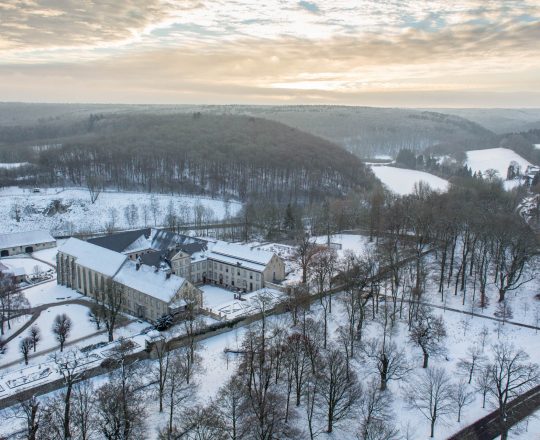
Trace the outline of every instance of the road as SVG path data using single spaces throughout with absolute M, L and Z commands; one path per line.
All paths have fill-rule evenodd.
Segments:
M 499 412 L 496 410 L 460 431 L 446 440 L 491 440 L 496 438 L 501 435 L 501 431 L 499 423 Z M 509 405 L 507 422 L 508 426 L 513 426 L 532 414 L 540 407 L 540 386 L 537 386 L 513 400 Z

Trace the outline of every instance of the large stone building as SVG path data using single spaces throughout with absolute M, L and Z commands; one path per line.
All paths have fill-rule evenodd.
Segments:
M 163 270 L 158 267 L 151 267 L 140 262 L 140 258 L 133 261 L 127 255 L 87 242 L 75 238 L 71 238 L 59 248 L 57 256 L 57 283 L 72 288 L 85 295 L 95 298 L 106 289 L 113 288 L 117 292 L 124 295 L 122 311 L 141 318 L 153 321 L 164 315 L 176 313 L 183 310 L 188 302 L 193 302 L 198 306 L 202 306 L 202 292 L 183 277 L 172 274 L 170 270 Z
M 3 257 L 26 253 L 32 253 L 36 251 L 56 247 L 56 241 L 47 230 L 34 230 L 33 231 L 17 232 L 16 233 L 0 234 L 0 256 Z
M 120 253 L 133 260 L 147 265 L 170 270 L 175 274 L 187 279 L 195 284 L 204 283 L 213 283 L 232 289 L 245 292 L 249 292 L 263 288 L 268 283 L 278 283 L 285 278 L 285 265 L 282 259 L 272 252 L 252 248 L 246 245 L 233 244 L 221 241 L 207 240 L 155 229 L 147 229 L 114 234 L 89 240 L 89 242 Z

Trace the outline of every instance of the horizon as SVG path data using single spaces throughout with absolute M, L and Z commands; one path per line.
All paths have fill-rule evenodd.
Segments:
M 540 109 L 540 5 L 532 0 L 517 3 L 505 0 L 487 4 L 477 0 L 457 0 L 442 5 L 417 1 L 381 3 L 373 0 L 365 0 L 353 5 L 345 1 L 272 1 L 263 5 L 251 0 L 223 2 L 195 1 L 130 0 L 114 6 L 100 0 L 82 6 L 75 1 L 61 2 L 39 0 L 0 5 L 0 100 L 8 102 L 165 105 L 339 105 L 368 107 L 464 109 Z

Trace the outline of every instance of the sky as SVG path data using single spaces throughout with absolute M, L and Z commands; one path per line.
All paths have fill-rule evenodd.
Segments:
M 337 104 L 395 107 L 540 107 L 540 0 L 309 0 L 293 1 L 271 0 L 0 0 L 0 101 L 189 104 Z

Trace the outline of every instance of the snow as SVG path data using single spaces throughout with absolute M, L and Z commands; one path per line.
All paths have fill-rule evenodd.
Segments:
M 22 327 L 31 319 L 31 315 L 26 314 L 11 319 L 10 322 L 10 328 L 9 329 L 7 323 L 5 323 L 4 328 L 4 333 L 3 338 L 5 339 L 9 338 L 12 334 L 16 332 Z
M 1 263 L 12 269 L 20 268 L 24 269 L 26 275 L 32 275 L 36 266 L 38 267 L 40 272 L 45 272 L 52 269 L 50 266 L 42 262 L 29 257 L 27 258 L 14 258 L 7 257 L 0 259 Z
M 111 277 L 116 274 L 127 258 L 125 255 L 110 250 L 75 238 L 70 238 L 66 243 L 59 248 L 59 252 L 66 254 L 75 258 L 77 264 L 107 276 Z
M 126 261 L 114 277 L 114 280 L 135 290 L 141 292 L 165 302 L 170 302 L 185 282 L 184 278 L 175 275 L 171 275 L 167 278 L 166 273 L 161 270 L 156 271 L 151 267 L 147 265 L 141 265 L 138 271 L 136 265 L 133 261 Z
M 199 287 L 203 292 L 203 307 L 208 308 L 215 310 L 219 309 L 223 305 L 233 300 L 235 293 L 231 291 L 221 288 L 215 285 L 206 284 Z
M 203 307 L 218 315 L 225 320 L 230 320 L 241 316 L 245 316 L 259 312 L 258 302 L 258 298 L 262 296 L 268 299 L 268 309 L 282 300 L 285 294 L 274 289 L 264 288 L 251 292 L 242 294 L 240 299 L 234 299 L 234 293 L 215 285 L 204 285 L 199 287 L 203 292 Z
M 42 338 L 37 347 L 36 356 L 60 346 L 52 331 L 52 328 L 55 317 L 60 314 L 65 313 L 72 319 L 72 328 L 66 343 L 86 337 L 91 334 L 97 332 L 94 326 L 89 320 L 87 314 L 89 310 L 87 306 L 75 304 L 66 304 L 52 307 L 43 311 L 32 325 L 36 326 L 41 330 Z M 7 345 L 7 351 L 0 359 L 0 365 L 5 365 L 12 362 L 18 361 L 21 366 L 24 362 L 18 348 L 20 340 L 28 335 L 23 332 L 16 338 L 10 341 Z
M 0 169 L 12 169 L 21 167 L 30 164 L 27 162 L 11 162 L 9 163 L 0 163 Z
M 0 248 L 6 248 L 30 246 L 37 244 L 55 242 L 55 239 L 51 236 L 49 232 L 45 230 L 30 230 L 28 231 L 23 231 L 4 234 L 0 234 Z
M 532 362 L 540 362 L 540 339 L 535 330 L 517 326 L 509 322 L 504 324 L 485 318 L 493 316 L 496 309 L 496 286 L 489 284 L 488 295 L 491 300 L 488 306 L 482 310 L 477 308 L 471 298 L 474 292 L 470 281 L 466 290 L 467 296 L 464 302 L 461 291 L 454 295 L 453 286 L 445 289 L 445 301 L 441 301 L 437 288 L 437 275 L 434 257 L 429 257 L 425 266 L 430 269 L 423 300 L 441 308 L 433 308 L 433 313 L 443 318 L 448 335 L 444 343 L 446 351 L 445 355 L 430 358 L 430 366 L 443 367 L 449 374 L 453 382 L 457 381 L 456 367 L 460 359 L 465 356 L 469 346 L 480 341 L 479 335 L 484 326 L 488 331 L 485 353 L 490 353 L 490 345 L 504 339 L 529 352 Z M 242 327 L 209 338 L 201 342 L 202 374 L 195 379 L 199 382 L 198 396 L 201 402 L 207 402 L 231 376 L 238 363 L 238 357 L 232 353 L 226 354 L 225 349 L 238 349 L 247 327 Z M 402 382 L 394 381 L 389 383 L 389 391 L 394 400 L 392 406 L 394 414 L 393 420 L 403 436 L 408 429 L 410 440 L 429 438 L 429 422 L 420 414 L 407 406 L 405 388 Z M 540 286 L 540 280 L 535 280 L 508 294 L 508 299 L 513 309 L 513 321 L 538 325 L 535 310 L 540 310 L 540 306 L 535 296 Z M 490 405 L 482 410 L 481 397 L 477 392 L 474 402 L 463 410 L 461 423 L 457 423 L 455 413 L 436 423 L 435 439 L 442 440 L 492 411 L 494 407 Z M 11 391 L 7 384 L 27 384 L 34 378 L 38 384 L 56 378 L 50 363 L 6 373 L 0 378 L 0 385 L 5 391 L 0 394 Z M 399 322 L 394 330 L 386 336 L 405 349 L 412 371 L 409 378 L 422 374 L 420 350 L 409 342 L 406 322 Z M 215 286 L 202 286 L 205 293 L 205 305 L 217 308 L 232 308 L 251 301 L 233 301 L 231 293 Z M 340 243 L 343 247 L 360 252 L 368 246 L 366 237 L 344 234 L 330 237 L 332 243 Z M 348 440 L 355 439 L 358 426 L 358 412 L 354 412 L 341 426 L 336 427 L 333 437 Z M 333 302 L 332 313 L 329 318 L 329 334 L 332 339 L 336 339 L 336 330 L 345 320 L 343 305 L 338 294 Z M 158 414 L 154 399 L 148 399 L 148 438 L 156 438 L 156 425 L 162 423 L 162 417 Z M 540 424 L 536 418 L 520 431 L 514 429 L 509 438 L 537 438 L 540 431 Z M 352 362 L 352 366 L 364 384 L 374 376 L 372 368 L 360 357 Z M 382 333 L 381 322 L 369 320 L 369 325 L 365 329 L 364 338 L 380 338 Z M 285 328 L 290 328 L 289 315 L 269 316 L 267 321 L 269 332 L 274 325 L 285 323 Z M 89 367 L 103 359 L 111 347 L 105 347 L 89 353 Z M 320 321 L 322 317 L 321 308 L 317 300 L 312 306 L 313 318 Z M 305 417 L 301 408 L 297 422 L 299 429 L 305 429 Z M 144 335 L 132 336 L 138 345 L 137 351 L 144 347 Z M 285 251 L 288 247 L 277 244 L 266 244 L 265 248 L 271 247 Z M 470 317 L 458 311 L 472 311 L 484 316 Z M 145 365 L 149 370 L 156 361 L 149 361 Z M 96 377 L 93 381 L 100 383 L 105 377 Z M 87 338 L 85 344 L 94 342 L 94 338 Z M 242 313 L 246 310 L 230 310 L 235 313 Z M 324 241 L 327 237 L 318 237 L 317 241 Z M 15 428 L 7 425 L 2 431 Z M 249 299 L 251 294 L 243 296 Z M 385 307 L 382 300 L 380 307 Z M 150 380 L 146 375 L 143 380 Z
M 25 296 L 28 300 L 31 307 L 37 307 L 46 304 L 50 304 L 85 297 L 72 289 L 57 284 L 56 280 L 52 281 L 30 287 L 23 290 Z
M 371 168 L 376 177 L 391 191 L 400 195 L 413 194 L 415 184 L 421 181 L 427 183 L 433 190 L 442 191 L 447 191 L 449 184 L 449 182 L 432 174 L 426 172 L 387 166 L 372 166 Z
M 240 261 L 242 267 L 259 271 L 263 271 L 266 266 L 272 258 L 273 253 L 260 249 L 253 249 L 248 246 L 219 241 L 213 246 L 208 254 L 207 258 L 229 264 L 235 265 Z
M 31 189 L 8 187 L 0 190 L 0 232 L 11 232 L 32 229 L 47 229 L 57 236 L 72 235 L 77 232 L 100 232 L 105 230 L 107 224 L 111 222 L 111 210 L 116 210 L 115 229 L 131 229 L 164 225 L 169 204 L 171 201 L 177 214 L 187 223 L 193 223 L 195 218 L 195 208 L 202 206 L 205 210 L 205 219 L 224 219 L 228 210 L 230 215 L 234 215 L 241 209 L 241 203 L 232 201 L 227 203 L 221 200 L 187 195 L 176 195 L 152 194 L 140 192 L 121 192 L 107 191 L 100 194 L 96 202 L 92 205 L 88 190 L 81 188 L 42 188 L 39 193 L 33 193 Z M 133 203 L 138 209 L 138 219 L 130 225 L 124 215 L 124 209 Z M 48 216 L 45 212 L 55 199 L 67 207 L 67 212 L 50 212 Z M 149 207 L 152 196 L 157 201 L 158 207 L 155 225 L 152 212 L 148 208 L 145 222 L 143 207 Z M 22 216 L 19 223 L 10 216 L 11 207 L 18 203 L 22 208 Z
M 480 171 L 483 173 L 489 169 L 493 169 L 497 171 L 501 179 L 505 180 L 507 175 L 508 168 L 511 162 L 515 160 L 520 166 L 523 173 L 531 163 L 512 150 L 505 148 L 491 148 L 493 149 L 476 150 L 468 151 L 466 165 L 470 167 L 473 173 Z
M 51 248 L 37 251 L 33 252 L 32 256 L 56 266 L 57 247 L 53 247 L 55 248 Z

